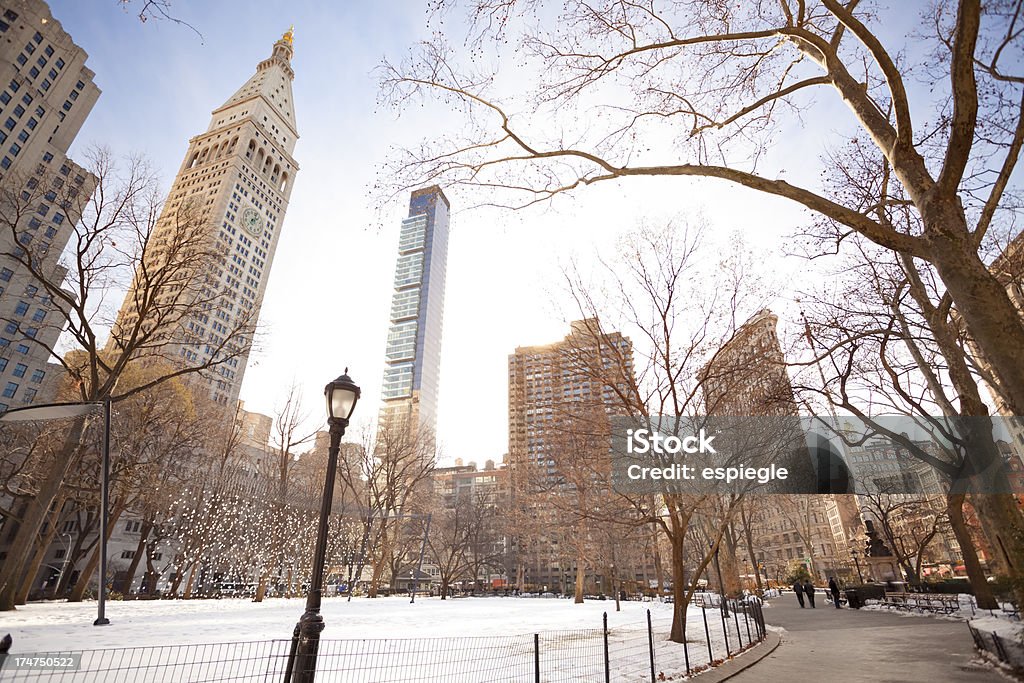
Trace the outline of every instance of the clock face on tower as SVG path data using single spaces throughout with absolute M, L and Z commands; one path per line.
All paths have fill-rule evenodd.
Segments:
M 252 207 L 248 207 L 243 210 L 241 217 L 242 226 L 253 235 L 258 236 L 263 232 L 264 226 L 264 221 L 259 211 Z

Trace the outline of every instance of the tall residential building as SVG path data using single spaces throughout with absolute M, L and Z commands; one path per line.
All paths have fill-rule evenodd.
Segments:
M 67 272 L 58 262 L 96 179 L 66 155 L 101 92 L 93 82 L 94 73 L 85 66 L 87 55 L 63 29 L 42 0 L 6 0 L 0 4 L 0 201 L 0 405 L 0 411 L 50 399 L 60 367 L 47 361 L 63 329 L 63 318 L 41 284 L 29 272 L 24 259 L 33 258 L 49 283 L 62 284 Z
M 186 376 L 191 385 L 224 406 L 236 405 L 248 358 L 247 351 L 218 364 L 217 359 L 233 355 L 223 345 L 237 342 L 245 347 L 244 339 L 230 340 L 231 335 L 247 336 L 244 330 L 256 324 L 298 166 L 292 155 L 298 137 L 291 86 L 294 75 L 290 62 L 293 54 L 293 35 L 291 29 L 273 44 L 272 55 L 258 64 L 255 73 L 225 103 L 213 111 L 207 131 L 192 138 L 151 240 L 156 259 L 163 245 L 174 238 L 176 218 L 183 209 L 198 211 L 210 231 L 209 240 L 218 242 L 225 260 L 208 275 L 204 283 L 185 283 L 198 289 L 195 295 L 217 304 L 198 308 L 168 334 L 167 351 L 162 352 L 191 367 L 216 362 L 209 371 Z M 132 287 L 121 309 L 118 326 L 137 318 Z
M 440 369 L 440 355 L 449 229 L 450 203 L 438 186 L 432 186 L 413 191 L 410 201 L 409 216 L 402 221 L 394 280 L 394 286 L 382 392 L 381 420 L 424 427 L 431 432 L 435 431 Z
M 588 543 L 591 558 L 606 553 L 600 546 L 608 544 L 600 529 L 590 522 L 584 534 L 579 534 L 580 515 L 568 511 L 579 503 L 593 505 L 610 491 L 610 430 L 609 416 L 627 414 L 616 393 L 628 396 L 633 383 L 632 341 L 618 332 L 604 332 L 594 318 L 572 322 L 570 333 L 562 341 L 540 346 L 518 347 L 509 359 L 509 465 L 513 520 L 518 530 L 516 584 L 523 588 L 570 590 L 576 574 L 577 544 Z M 594 494 L 579 502 L 577 494 L 584 487 L 590 487 Z M 592 580 L 599 572 L 596 567 L 581 567 Z M 568 454 L 573 451 L 587 451 L 576 458 Z M 627 573 L 625 556 L 618 564 Z

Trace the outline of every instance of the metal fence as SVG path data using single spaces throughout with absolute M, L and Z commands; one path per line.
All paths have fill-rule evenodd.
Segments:
M 760 604 L 732 602 L 724 610 L 720 607 L 691 607 L 687 613 L 686 643 L 680 644 L 666 640 L 671 622 L 663 617 L 654 619 L 649 609 L 645 621 L 609 627 L 606 613 L 599 628 L 551 631 L 520 635 L 465 637 L 321 640 L 316 665 L 316 681 L 327 683 L 387 683 L 447 681 L 493 683 L 515 682 L 558 683 L 565 681 L 657 681 L 667 677 L 695 673 L 718 664 L 761 641 L 766 633 Z M 106 649 L 66 652 L 10 654 L 0 665 L 0 681 L 43 681 L 57 683 L 247 683 L 284 681 L 291 640 Z M 53 668 L 67 662 L 68 668 Z

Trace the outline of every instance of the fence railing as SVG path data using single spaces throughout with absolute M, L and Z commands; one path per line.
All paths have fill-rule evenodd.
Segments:
M 493 683 L 559 683 L 563 681 L 659 680 L 660 675 L 692 674 L 716 665 L 761 641 L 766 633 L 760 603 L 730 602 L 725 609 L 693 606 L 688 610 L 684 644 L 667 640 L 671 620 L 648 612 L 645 621 L 609 627 L 607 612 L 599 628 L 550 631 L 519 635 L 463 637 L 321 640 L 317 657 L 316 676 L 317 683 L 423 682 L 446 681 Z M 283 681 L 291 640 L 262 641 L 11 654 L 0 665 L 0 681 L 42 681 L 56 683 L 250 683 Z

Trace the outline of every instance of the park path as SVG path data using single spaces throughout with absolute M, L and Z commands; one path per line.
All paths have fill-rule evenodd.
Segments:
M 845 683 L 943 683 L 950 682 L 1007 683 L 1007 679 L 983 665 L 971 662 L 977 657 L 966 623 L 926 617 L 911 617 L 885 611 L 836 609 L 824 599 L 824 592 L 816 595 L 817 608 L 800 609 L 792 592 L 771 600 L 764 610 L 766 623 L 785 629 L 779 647 L 765 658 L 729 680 L 736 683 L 788 681 L 835 681 Z

